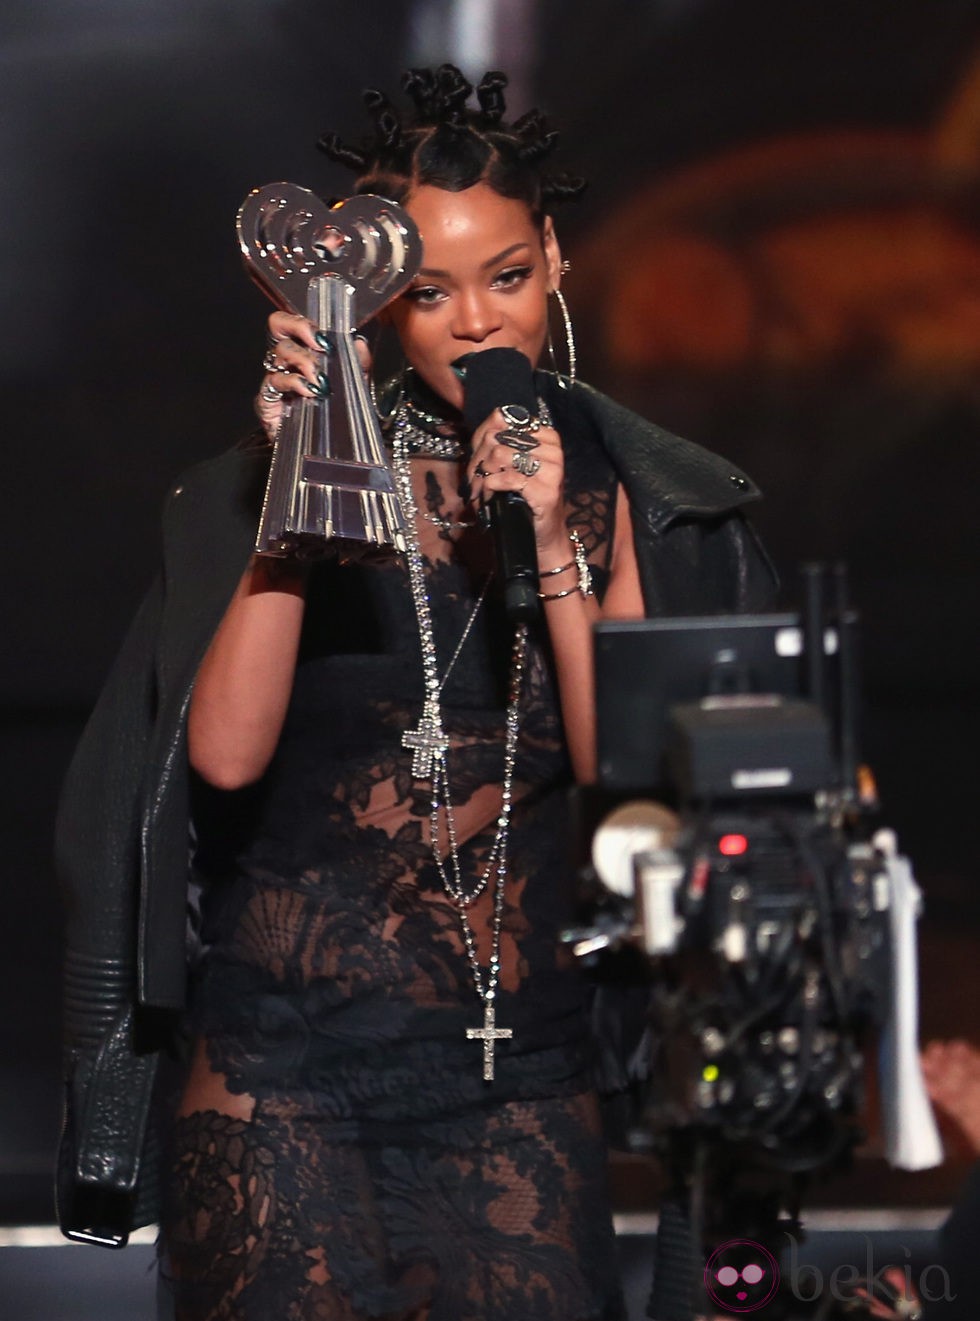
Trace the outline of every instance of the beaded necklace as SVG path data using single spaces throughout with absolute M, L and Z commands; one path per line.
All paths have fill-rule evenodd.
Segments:
M 402 745 L 413 752 L 412 775 L 430 781 L 430 840 L 433 858 L 443 889 L 456 910 L 475 989 L 484 1007 L 483 1026 L 466 1028 L 466 1038 L 483 1042 L 483 1079 L 493 1081 L 496 1041 L 513 1037 L 512 1029 L 496 1027 L 495 1003 L 500 971 L 500 954 L 513 783 L 519 725 L 519 707 L 527 650 L 527 626 L 516 627 L 512 649 L 506 713 L 502 800 L 496 830 L 483 873 L 469 891 L 463 882 L 447 762 L 449 742 L 442 725 L 441 693 L 448 674 L 470 630 L 486 590 L 485 584 L 444 677 L 439 678 L 431 610 L 417 528 L 419 513 L 412 488 L 409 455 L 420 451 L 411 444 L 418 431 L 402 399 L 391 418 L 394 478 L 406 521 L 407 559 L 410 587 L 418 623 L 425 694 L 419 725 L 403 734 Z M 492 885 L 493 889 L 490 954 L 487 968 L 481 967 L 469 913 L 470 905 Z M 442 817 L 445 821 L 447 860 L 441 856 Z

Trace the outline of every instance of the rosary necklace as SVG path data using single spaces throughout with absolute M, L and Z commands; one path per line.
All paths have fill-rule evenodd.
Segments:
M 430 842 L 435 866 L 444 890 L 456 909 L 476 992 L 484 1007 L 483 1026 L 466 1028 L 466 1037 L 483 1043 L 483 1080 L 493 1081 L 496 1041 L 513 1037 L 512 1029 L 496 1027 L 495 1003 L 500 971 L 500 952 L 513 781 L 519 725 L 519 705 L 526 658 L 527 626 L 521 624 L 514 632 L 506 714 L 502 800 L 495 833 L 483 873 L 468 892 L 463 881 L 447 763 L 449 742 L 442 725 L 441 690 L 468 634 L 487 589 L 486 583 L 444 676 L 439 680 L 432 616 L 417 528 L 418 508 L 413 494 L 409 460 L 412 433 L 417 431 L 401 402 L 393 415 L 393 472 L 406 522 L 407 557 L 410 586 L 419 629 L 425 695 L 419 724 L 403 734 L 402 745 L 413 752 L 412 775 L 430 781 Z M 487 969 L 481 967 L 468 909 L 491 884 L 493 889 L 490 954 Z M 448 840 L 447 860 L 442 858 L 440 812 L 444 815 Z

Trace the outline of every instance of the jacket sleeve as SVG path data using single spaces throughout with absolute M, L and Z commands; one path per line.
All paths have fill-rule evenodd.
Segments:
M 166 1042 L 184 997 L 188 817 L 184 719 L 196 669 L 247 561 L 268 467 L 268 446 L 245 445 L 190 469 L 173 489 L 164 507 L 163 570 L 138 612 L 80 742 L 63 788 L 56 833 L 56 856 L 66 915 L 65 992 L 65 1118 L 59 1157 L 57 1203 L 61 1227 L 70 1237 L 122 1247 L 130 1229 L 155 1221 L 158 1203 L 158 1164 L 151 1102 L 161 1043 Z
M 709 519 L 679 519 L 661 533 L 653 532 L 643 520 L 634 521 L 634 533 L 646 612 L 650 616 L 701 615 L 766 611 L 773 607 L 778 586 L 777 575 L 753 527 L 738 510 Z
M 139 824 L 142 770 L 155 716 L 156 694 L 153 660 L 163 594 L 158 580 L 143 601 L 76 750 L 61 795 L 55 833 L 56 864 L 62 891 L 65 920 L 64 988 L 64 1122 L 58 1161 L 57 1208 L 62 1231 L 71 1236 L 122 1247 L 130 1227 L 153 1220 L 153 1208 L 138 1209 L 135 1200 L 148 1100 L 155 1069 L 156 1053 L 140 1051 L 134 1039 L 136 922 L 139 887 Z
M 551 387 L 547 396 L 560 425 L 573 427 L 579 413 L 587 419 L 629 498 L 637 556 L 646 612 L 650 616 L 737 613 L 771 609 L 777 588 L 775 571 L 741 509 L 761 495 L 754 482 L 726 459 L 653 424 L 581 382 L 569 393 Z

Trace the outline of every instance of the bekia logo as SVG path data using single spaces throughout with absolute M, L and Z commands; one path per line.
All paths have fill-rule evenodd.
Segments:
M 875 1268 L 871 1237 L 864 1235 L 866 1263 L 864 1273 L 852 1263 L 837 1264 L 826 1279 L 819 1267 L 812 1263 L 799 1261 L 796 1237 L 786 1234 L 789 1244 L 789 1260 L 784 1267 L 783 1276 L 793 1299 L 810 1304 L 823 1296 L 853 1306 L 856 1299 L 876 1297 L 882 1289 L 896 1292 L 911 1304 L 918 1298 L 925 1302 L 952 1301 L 956 1299 L 948 1272 L 937 1262 L 922 1267 L 917 1281 L 913 1281 L 909 1249 L 903 1246 L 906 1262 L 903 1268 L 893 1263 Z M 704 1283 L 710 1299 L 728 1314 L 755 1313 L 774 1297 L 780 1285 L 780 1270 L 776 1259 L 768 1249 L 754 1240 L 740 1238 L 725 1241 L 709 1256 L 704 1273 Z M 892 1280 L 898 1276 L 904 1288 Z
M 775 1257 L 764 1247 L 755 1241 L 746 1239 L 733 1239 L 721 1244 L 712 1254 L 706 1263 L 704 1279 L 707 1292 L 714 1303 L 731 1313 L 752 1312 L 765 1305 L 774 1295 L 779 1285 L 779 1270 Z

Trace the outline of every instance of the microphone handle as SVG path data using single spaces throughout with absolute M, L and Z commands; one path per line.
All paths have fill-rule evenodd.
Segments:
M 487 503 L 499 574 L 502 582 L 505 607 L 510 618 L 518 623 L 527 622 L 536 617 L 540 609 L 538 597 L 539 581 L 532 511 L 523 497 L 512 491 L 494 492 Z
M 498 492 L 487 501 L 486 510 L 494 539 L 498 574 L 502 584 L 505 606 L 510 617 L 517 623 L 528 622 L 539 613 L 537 556 L 532 513 L 525 500 L 515 492 Z M 533 414 L 538 405 L 531 362 L 520 350 L 508 347 L 487 349 L 467 355 L 460 361 L 465 370 L 463 416 L 471 432 L 501 404 L 521 404 Z

